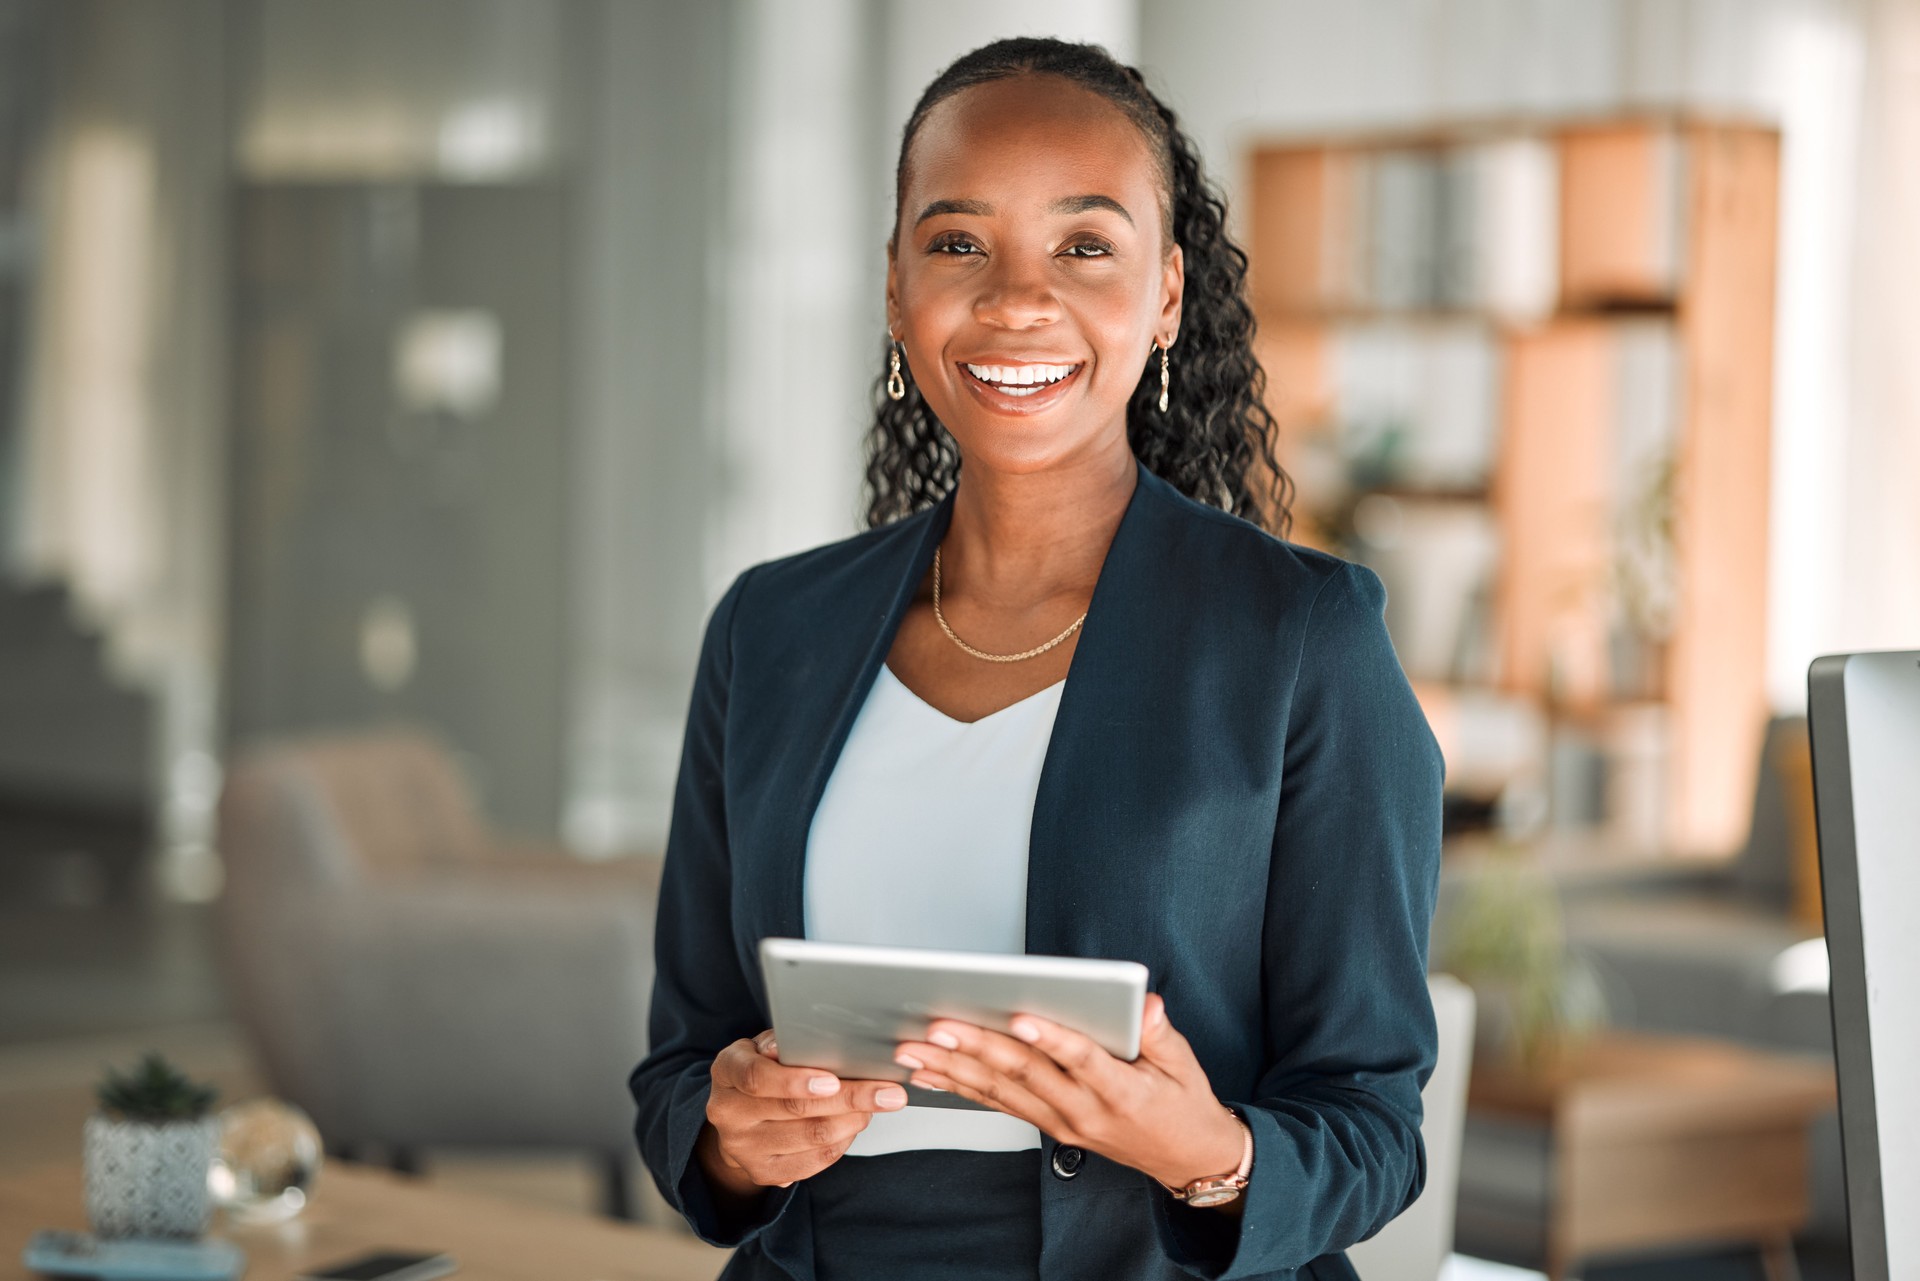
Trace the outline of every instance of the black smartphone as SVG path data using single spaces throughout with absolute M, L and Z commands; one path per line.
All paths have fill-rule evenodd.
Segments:
M 376 1250 L 314 1270 L 300 1272 L 299 1281 L 427 1281 L 455 1272 L 456 1265 L 452 1257 L 444 1253 L 423 1253 L 387 1250 Z

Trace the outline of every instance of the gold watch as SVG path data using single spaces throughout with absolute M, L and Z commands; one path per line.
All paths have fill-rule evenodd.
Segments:
M 1210 1207 L 1225 1204 L 1240 1196 L 1248 1184 L 1253 1158 L 1253 1135 L 1244 1117 L 1232 1105 L 1223 1105 L 1243 1130 L 1243 1152 L 1238 1167 L 1231 1173 L 1194 1179 L 1181 1188 L 1167 1188 L 1175 1199 L 1195 1207 Z

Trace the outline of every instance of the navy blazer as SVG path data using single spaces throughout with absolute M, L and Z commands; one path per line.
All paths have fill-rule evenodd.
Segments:
M 1041 1275 L 1053 1278 L 1352 1278 L 1342 1250 L 1375 1232 L 1417 1198 L 1426 1181 L 1420 1092 L 1436 1061 L 1436 1029 L 1425 973 L 1439 868 L 1443 758 L 1383 626 L 1384 588 L 1366 567 L 1272 537 L 1249 522 L 1191 500 L 1143 467 L 1098 577 L 1043 761 L 1030 836 L 1026 951 L 1142 961 L 1221 1099 L 1241 1107 L 1254 1133 L 1255 1157 L 1242 1220 L 1180 1205 L 1146 1174 L 1090 1153 L 1069 1179 L 1052 1173 L 1055 1140 L 1044 1135 L 1036 1195 L 1042 1219 Z M 723 1223 L 693 1155 L 717 1051 L 770 1025 L 755 949 L 763 936 L 801 936 L 803 860 L 810 823 L 836 759 L 952 515 L 953 495 L 897 522 L 743 571 L 711 612 L 693 688 L 660 894 L 649 1052 L 630 1077 L 639 1147 L 662 1192 L 705 1241 L 728 1246 L 752 1240 L 801 1279 L 814 1275 L 806 1180 L 771 1192 L 753 1223 Z

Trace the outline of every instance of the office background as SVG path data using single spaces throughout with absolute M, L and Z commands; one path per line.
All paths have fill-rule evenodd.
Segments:
M 712 0 L 332 0 L 0 0 L 0 648 L 0 877 L 9 927 L 0 932 L 0 1110 L 41 1115 L 9 1161 L 60 1146 L 70 1116 L 40 1104 L 77 1082 L 70 1061 L 153 1041 L 238 1082 L 258 1082 L 211 923 L 230 885 L 218 803 L 243 748 L 403 721 L 430 730 L 494 833 L 582 862 L 628 866 L 660 847 L 701 619 L 739 568 L 858 529 L 860 446 L 882 353 L 881 284 L 898 131 L 917 92 L 947 60 L 997 35 L 1093 38 L 1142 68 L 1198 140 L 1261 272 L 1259 217 L 1293 196 L 1258 179 L 1276 149 L 1491 128 L 1528 140 L 1573 121 L 1733 121 L 1777 134 L 1769 344 L 1734 375 L 1763 402 L 1763 532 L 1701 569 L 1758 575 L 1755 715 L 1738 727 L 1738 819 L 1659 858 L 1732 867 L 1753 843 L 1746 797 L 1766 790 L 1766 725 L 1804 711 L 1806 664 L 1820 652 L 1912 646 L 1920 636 L 1920 372 L 1908 350 L 1920 302 L 1920 6 L 1905 0 L 984 0 Z M 1566 832 L 1577 795 L 1604 828 L 1605 793 L 1578 781 L 1620 764 L 1617 739 L 1559 735 L 1556 708 L 1510 686 L 1495 777 L 1458 826 L 1532 840 Z M 1500 351 L 1362 340 L 1332 357 L 1333 382 L 1418 409 L 1488 397 Z M 526 1160 L 504 1159 L 469 1174 L 513 1186 Z M 1404 659 L 1431 613 L 1396 618 Z M 1460 308 L 1401 307 L 1442 325 Z

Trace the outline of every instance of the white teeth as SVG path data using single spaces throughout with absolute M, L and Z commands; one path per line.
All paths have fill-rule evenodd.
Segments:
M 1078 366 L 1072 365 L 1043 365 L 991 366 L 967 364 L 966 368 L 977 379 L 997 386 L 1014 394 L 1031 394 L 1014 389 L 1037 387 L 1059 381 L 1071 375 Z

